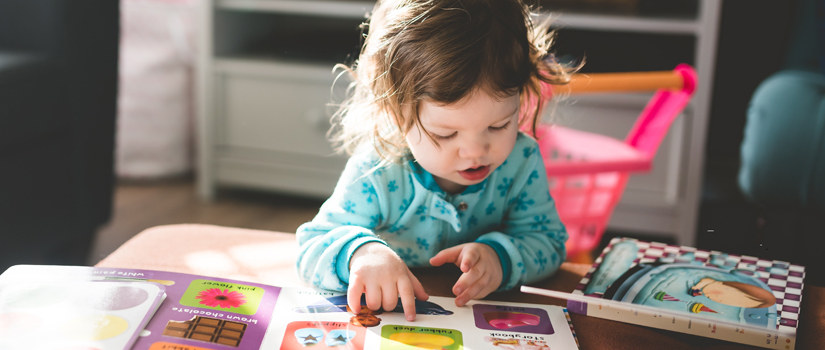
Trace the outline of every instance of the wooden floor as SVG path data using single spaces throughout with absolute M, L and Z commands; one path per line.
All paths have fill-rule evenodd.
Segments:
M 228 190 L 221 191 L 212 202 L 203 200 L 196 195 L 194 179 L 189 178 L 172 179 L 140 182 L 122 182 L 117 185 L 114 197 L 114 210 L 111 221 L 99 231 L 90 256 L 90 263 L 94 264 L 134 235 L 147 228 L 158 225 L 186 223 L 198 223 L 287 232 L 294 232 L 299 225 L 312 219 L 320 206 L 322 200 L 285 196 L 254 191 Z

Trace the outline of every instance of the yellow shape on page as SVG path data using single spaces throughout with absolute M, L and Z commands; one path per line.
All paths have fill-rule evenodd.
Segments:
M 433 334 L 428 334 L 408 332 L 402 332 L 398 333 L 395 333 L 389 336 L 389 340 L 395 341 L 403 344 L 412 346 L 421 349 L 440 349 L 452 345 L 455 341 L 451 338 L 443 335 Z
M 87 315 L 74 319 L 65 324 L 63 330 L 64 334 L 70 338 L 78 340 L 88 340 L 97 341 L 111 338 L 119 335 L 126 331 L 129 327 L 128 323 L 124 318 L 113 315 Z

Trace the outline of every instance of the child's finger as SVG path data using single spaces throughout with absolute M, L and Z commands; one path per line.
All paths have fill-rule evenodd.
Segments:
M 363 287 L 356 282 L 350 284 L 348 288 L 347 295 L 348 305 L 352 312 L 356 314 L 360 312 L 361 308 L 361 304 L 360 300 L 363 292 Z
M 429 296 L 423 286 L 417 278 L 412 273 L 408 271 L 408 274 L 412 283 L 414 295 L 416 299 L 424 301 L 428 299 Z
M 463 292 L 457 295 L 455 299 L 455 302 L 456 306 L 462 307 L 472 299 L 477 291 L 477 285 L 472 285 Z
M 382 305 L 382 298 L 381 289 L 379 285 L 372 286 L 366 286 L 364 294 L 365 294 L 366 303 L 367 307 L 371 310 L 379 310 Z
M 477 250 L 471 249 L 464 249 L 459 257 L 459 267 L 462 272 L 466 273 L 470 271 L 479 261 L 481 257 Z
M 414 289 L 410 280 L 401 278 L 398 283 L 398 290 L 402 305 L 405 317 L 408 321 L 414 321 L 416 316 L 415 301 Z
M 382 306 L 383 310 L 388 312 L 393 310 L 396 308 L 400 294 L 399 286 L 396 282 L 394 285 L 388 285 L 382 286 Z
M 478 297 L 480 297 L 486 284 L 482 283 L 483 278 L 479 278 L 474 283 L 470 284 L 460 293 L 456 295 L 456 299 L 455 301 L 457 306 L 463 306 L 471 300 Z
M 470 286 L 477 284 L 482 276 L 482 272 L 476 270 L 472 270 L 462 274 L 458 279 L 454 285 L 452 289 L 453 294 L 457 296 L 464 293 Z
M 439 252 L 434 256 L 430 260 L 430 264 L 434 266 L 440 266 L 446 263 L 451 263 L 455 264 L 459 261 L 459 257 L 461 253 L 463 244 L 457 246 L 451 247 L 443 250 Z

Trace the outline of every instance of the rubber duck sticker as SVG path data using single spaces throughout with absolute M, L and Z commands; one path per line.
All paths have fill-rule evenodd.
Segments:
M 453 329 L 423 327 L 396 325 L 387 325 L 382 327 L 381 332 L 381 343 L 380 348 L 383 350 L 405 350 L 422 349 L 445 350 L 458 350 L 463 349 L 463 338 L 460 331 Z

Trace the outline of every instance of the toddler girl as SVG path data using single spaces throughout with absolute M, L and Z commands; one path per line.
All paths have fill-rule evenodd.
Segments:
M 542 82 L 558 84 L 569 80 L 569 70 L 546 58 L 549 41 L 547 27 L 533 28 L 528 8 L 519 0 L 379 0 L 369 22 L 368 34 L 357 63 L 350 71 L 354 77 L 352 96 L 337 114 L 336 139 L 351 156 L 331 197 L 322 206 L 315 219 L 298 227 L 297 236 L 301 251 L 297 264 L 300 277 L 317 287 L 348 292 L 348 305 L 357 314 L 360 310 L 362 293 L 369 309 L 393 310 L 400 300 L 408 320 L 415 320 L 415 299 L 427 300 L 427 293 L 408 268 L 453 263 L 463 272 L 452 288 L 458 307 L 497 290 L 504 290 L 550 276 L 564 260 L 567 235 L 549 194 L 545 169 L 535 141 L 519 131 L 522 124 L 533 133 L 541 111 L 540 92 Z

